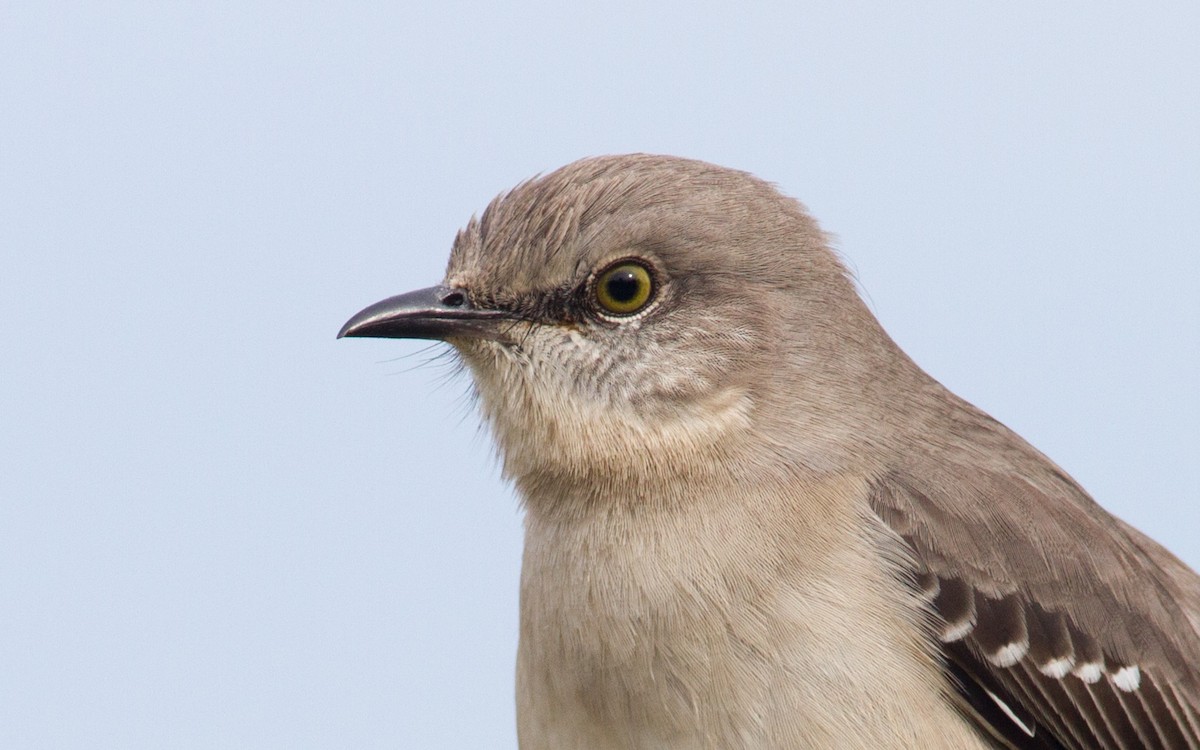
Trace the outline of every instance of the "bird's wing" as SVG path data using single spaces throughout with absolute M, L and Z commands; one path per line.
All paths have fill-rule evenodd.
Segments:
M 875 482 L 873 509 L 909 546 L 915 560 L 914 580 L 933 605 L 946 664 L 975 715 L 1014 748 L 1128 749 L 1177 748 L 1200 750 L 1200 578 L 1159 545 L 1102 510 L 1065 473 L 999 425 L 991 436 L 1004 444 L 998 449 L 946 451 L 919 446 L 902 463 Z

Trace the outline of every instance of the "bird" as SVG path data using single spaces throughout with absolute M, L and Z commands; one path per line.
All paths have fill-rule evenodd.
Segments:
M 747 172 L 681 157 L 631 154 L 585 158 L 503 192 L 456 234 L 442 283 L 375 303 L 349 319 L 339 337 L 412 338 L 446 341 L 469 372 L 479 407 L 525 513 L 515 694 L 518 743 L 523 750 L 638 748 L 1002 748 L 1017 749 L 1200 748 L 1200 576 L 1155 541 L 1102 509 L 1074 479 L 1018 435 L 935 380 L 899 348 L 871 313 L 827 236 L 801 203 Z

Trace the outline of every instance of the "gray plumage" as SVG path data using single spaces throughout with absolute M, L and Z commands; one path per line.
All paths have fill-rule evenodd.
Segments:
M 899 350 L 863 304 L 823 234 L 800 205 L 748 174 L 673 157 L 633 155 L 586 159 L 519 186 L 495 201 L 457 236 L 443 285 L 374 304 L 347 323 L 342 335 L 441 338 L 453 344 L 473 375 L 483 411 L 527 512 L 517 696 L 522 748 L 1200 748 L 1200 578 L 1156 543 L 1102 510 L 1069 476 L 1011 431 L 940 386 Z

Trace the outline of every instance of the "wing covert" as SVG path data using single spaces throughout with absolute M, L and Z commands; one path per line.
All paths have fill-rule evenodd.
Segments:
M 1042 471 L 1017 476 L 959 465 L 950 470 L 928 463 L 892 472 L 875 483 L 872 509 L 906 542 L 915 560 L 914 580 L 937 618 L 937 636 L 951 674 L 979 720 L 987 722 L 1014 748 L 1108 749 L 1177 748 L 1200 750 L 1200 636 L 1195 625 L 1200 608 L 1200 579 L 1160 546 L 1100 509 L 1070 478 L 1043 458 Z

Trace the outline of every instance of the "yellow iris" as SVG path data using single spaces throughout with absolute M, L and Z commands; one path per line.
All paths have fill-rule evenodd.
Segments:
M 601 273 L 595 285 L 595 294 L 597 302 L 607 312 L 618 315 L 629 315 L 637 312 L 648 304 L 653 295 L 653 279 L 646 267 L 638 263 L 626 261 L 617 264 Z

